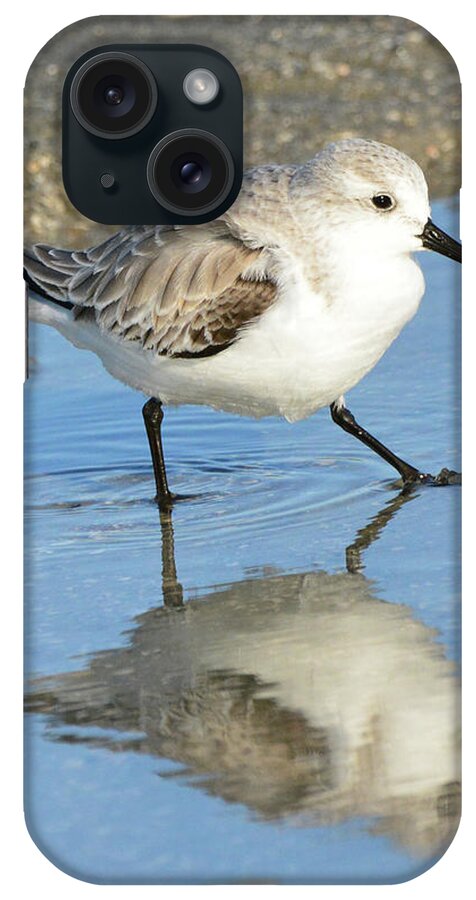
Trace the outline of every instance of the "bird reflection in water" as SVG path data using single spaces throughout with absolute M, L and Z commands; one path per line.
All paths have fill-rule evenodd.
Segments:
M 455 665 L 447 659 L 434 631 L 415 618 L 410 606 L 379 600 L 375 586 L 363 573 L 361 554 L 379 535 L 396 512 L 416 495 L 408 491 L 395 497 L 362 529 L 346 552 L 346 570 L 335 574 L 318 571 L 257 577 L 227 585 L 186 603 L 176 570 L 171 512 L 161 512 L 163 605 L 138 616 L 127 646 L 93 654 L 83 670 L 35 680 L 27 698 L 27 710 L 47 715 L 47 737 L 60 742 L 78 742 L 119 752 L 134 751 L 177 761 L 179 769 L 162 777 L 183 777 L 193 786 L 232 803 L 244 804 L 260 821 L 286 820 L 288 825 L 330 825 L 357 818 L 364 819 L 370 832 L 388 835 L 421 860 L 440 852 L 449 844 L 458 826 L 460 805 L 459 686 Z

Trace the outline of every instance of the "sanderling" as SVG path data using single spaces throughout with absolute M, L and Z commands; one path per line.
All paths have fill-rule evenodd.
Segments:
M 334 421 L 381 456 L 397 470 L 405 483 L 424 481 L 449 482 L 454 474 L 444 470 L 434 479 L 402 460 L 362 428 L 345 405 L 344 396 L 375 364 L 417 310 L 424 291 L 423 275 L 412 254 L 427 248 L 461 262 L 461 245 L 431 222 L 427 183 L 418 163 L 396 149 L 373 141 L 358 139 L 332 143 L 304 165 L 265 165 L 246 172 L 239 197 L 226 213 L 213 223 L 172 227 L 130 226 L 90 250 L 71 251 L 37 244 L 26 255 L 27 283 L 39 296 L 30 300 L 32 318 L 55 327 L 75 345 L 95 352 L 112 375 L 150 397 L 142 408 L 152 456 L 159 505 L 168 506 L 174 498 L 168 487 L 161 440 L 162 404 L 205 404 L 221 410 L 258 417 L 278 415 L 295 422 L 328 405 Z

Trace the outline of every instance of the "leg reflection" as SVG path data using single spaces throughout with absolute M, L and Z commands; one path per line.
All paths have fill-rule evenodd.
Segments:
M 174 535 L 172 517 L 172 513 L 170 509 L 159 509 L 162 541 L 162 586 L 164 606 L 168 608 L 179 607 L 183 607 L 183 588 L 177 577 L 177 573 L 175 557 Z
M 406 486 L 401 492 L 390 500 L 385 505 L 365 526 L 358 530 L 353 542 L 347 547 L 345 552 L 346 558 L 346 568 L 349 573 L 360 573 L 364 567 L 362 559 L 362 552 L 366 550 L 377 540 L 388 523 L 395 515 L 400 508 L 406 503 L 412 500 L 417 496 L 417 492 L 411 487 Z

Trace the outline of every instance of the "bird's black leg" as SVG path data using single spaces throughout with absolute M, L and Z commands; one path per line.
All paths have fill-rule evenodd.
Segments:
M 176 496 L 170 492 L 168 485 L 161 436 L 161 424 L 164 415 L 161 402 L 155 398 L 152 398 L 144 404 L 142 411 L 152 458 L 157 493 L 155 499 L 159 506 L 164 509 L 170 508 Z
M 336 401 L 330 405 L 331 418 L 347 432 L 355 437 L 375 452 L 398 471 L 405 485 L 419 483 L 426 483 L 440 485 L 460 482 L 461 476 L 457 473 L 444 468 L 437 477 L 423 473 L 397 456 L 373 436 L 359 425 L 352 414 L 342 402 Z

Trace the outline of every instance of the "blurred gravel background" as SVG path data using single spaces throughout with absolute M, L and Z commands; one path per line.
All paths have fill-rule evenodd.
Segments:
M 245 97 L 246 165 L 268 162 L 303 162 L 331 140 L 358 136 L 376 139 L 396 146 L 417 160 L 426 172 L 433 198 L 453 195 L 460 187 L 460 83 L 455 63 L 443 46 L 429 33 L 411 21 L 391 16 L 282 17 L 278 16 L 224 17 L 93 17 L 66 28 L 40 51 L 28 73 L 25 97 L 26 184 L 26 242 L 38 240 L 63 245 L 88 245 L 113 230 L 90 222 L 75 211 L 67 199 L 61 182 L 60 131 L 61 94 L 64 77 L 77 56 L 93 47 L 115 42 L 187 42 L 210 45 L 229 58 L 241 75 Z

